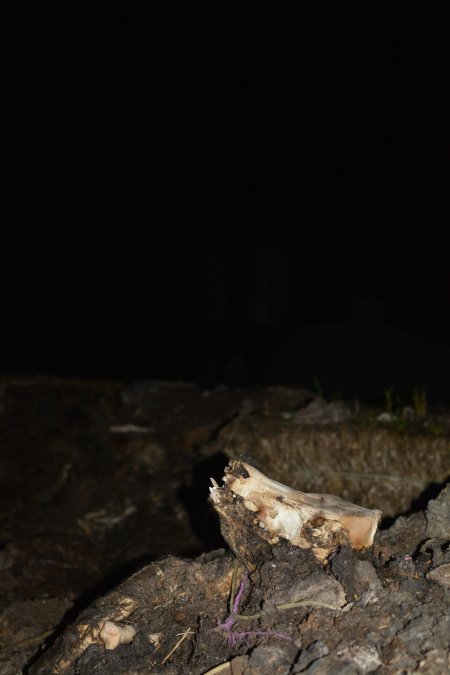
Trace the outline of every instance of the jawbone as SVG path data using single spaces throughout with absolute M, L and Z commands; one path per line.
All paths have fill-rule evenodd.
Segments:
M 346 544 L 357 550 L 371 546 L 381 517 L 381 511 L 367 509 L 328 494 L 311 494 L 300 492 L 271 479 L 250 465 L 238 460 L 231 460 L 225 471 L 224 482 L 222 488 L 211 478 L 210 499 L 220 518 L 222 533 L 235 554 L 246 562 L 247 566 L 254 568 L 258 552 L 255 548 L 255 537 L 272 546 L 278 543 L 280 538 L 286 539 L 294 546 L 311 549 L 318 560 L 324 561 L 339 546 Z

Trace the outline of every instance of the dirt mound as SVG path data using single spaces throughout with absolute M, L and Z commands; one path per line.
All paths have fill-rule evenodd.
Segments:
M 292 546 L 285 538 L 264 547 L 264 556 L 251 574 L 233 553 L 221 550 L 205 554 L 193 560 L 170 557 L 150 564 L 83 612 L 55 644 L 29 671 L 33 675 L 64 673 L 83 675 L 94 673 L 170 673 L 177 674 L 226 673 L 243 675 L 309 673 L 445 673 L 449 670 L 450 626 L 450 485 L 422 512 L 398 519 L 388 530 L 378 533 L 371 549 L 359 552 L 346 545 L 338 546 L 325 565 L 314 556 L 312 549 Z

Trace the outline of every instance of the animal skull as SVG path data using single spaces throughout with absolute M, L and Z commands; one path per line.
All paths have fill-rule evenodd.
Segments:
M 293 489 L 269 478 L 252 466 L 239 460 L 232 460 L 225 471 L 224 482 L 222 488 L 211 478 L 210 499 L 221 519 L 222 533 L 237 556 L 242 557 L 254 567 L 252 551 L 245 545 L 245 535 L 242 531 L 243 520 L 248 534 L 249 526 L 254 528 L 251 539 L 257 531 L 258 537 L 271 545 L 277 544 L 280 538 L 288 540 L 292 545 L 310 549 L 319 560 L 323 561 L 339 546 L 345 543 L 358 550 L 371 546 L 381 515 L 381 511 L 367 509 L 343 500 L 336 496 L 325 494 L 308 494 Z

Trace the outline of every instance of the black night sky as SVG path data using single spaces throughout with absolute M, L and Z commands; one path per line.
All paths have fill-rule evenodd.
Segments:
M 448 246 L 448 115 L 443 20 L 436 9 L 409 5 L 297 9 L 292 16 L 215 9 L 167 8 L 167 13 L 111 3 L 103 10 L 65 4 L 55 9 L 45 2 L 19 8 L 9 1 L 2 4 L 1 45 L 5 68 L 6 114 L 1 129 L 3 176 L 1 267 L 0 373 L 193 380 L 206 387 L 217 385 L 284 384 L 315 387 L 327 394 L 380 399 L 391 385 L 406 399 L 415 387 L 424 387 L 434 402 L 449 402 L 450 352 Z

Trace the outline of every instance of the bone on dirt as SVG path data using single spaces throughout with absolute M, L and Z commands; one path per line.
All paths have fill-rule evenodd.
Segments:
M 317 559 L 324 561 L 339 546 L 346 543 L 358 551 L 371 546 L 381 517 L 381 511 L 367 509 L 343 500 L 336 496 L 325 494 L 307 494 L 288 487 L 269 478 L 252 466 L 240 460 L 232 460 L 225 470 L 224 483 L 222 488 L 212 479 L 210 499 L 221 520 L 222 534 L 233 551 L 250 569 L 254 569 L 266 543 L 272 546 L 278 543 L 281 536 L 295 546 L 311 549 Z

